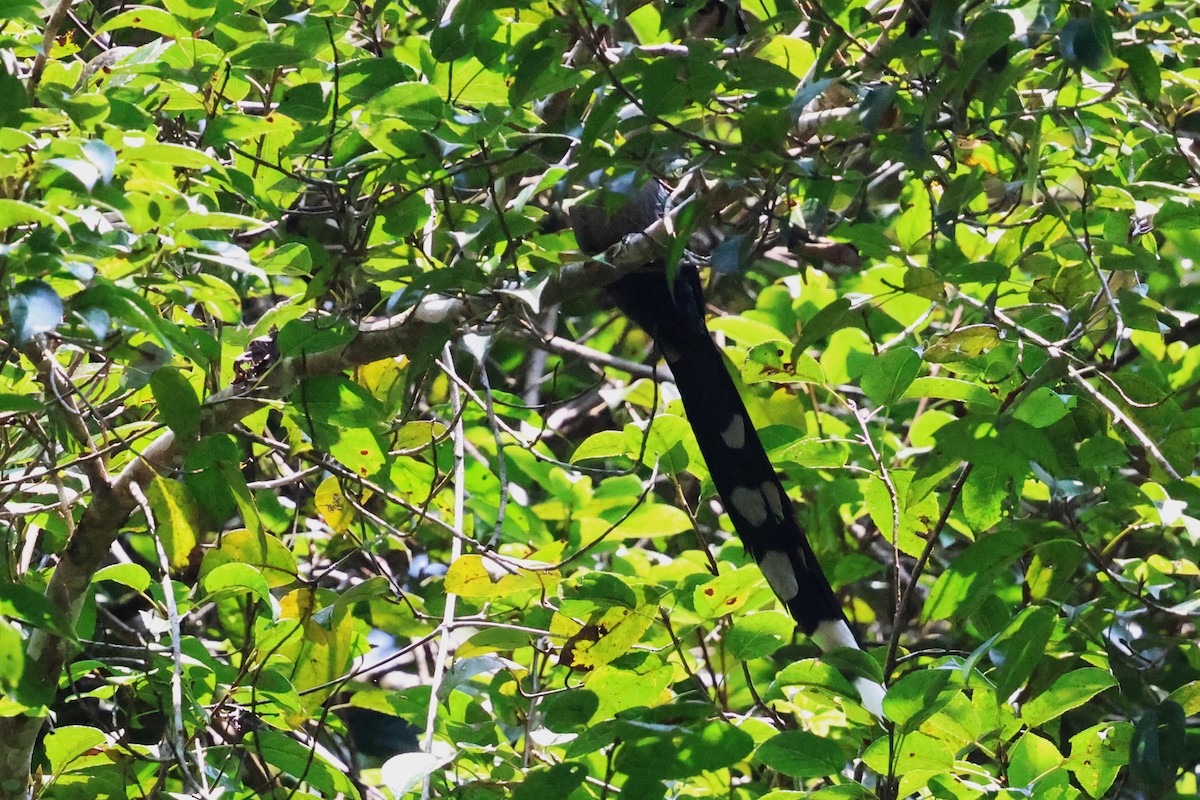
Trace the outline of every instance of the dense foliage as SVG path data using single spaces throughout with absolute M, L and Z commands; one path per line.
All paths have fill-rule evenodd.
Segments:
M 697 2 L 414 2 L 167 0 L 155 5 L 0 0 L 0 487 L 4 566 L 0 592 L 0 789 L 49 797 L 428 795 L 465 798 L 856 797 L 1192 797 L 1198 792 L 1200 661 L 1196 630 L 1200 485 L 1197 478 L 1200 258 L 1200 27 L 1192 1 L 748 0 L 741 10 Z M 642 333 L 608 309 L 598 285 L 631 265 L 627 249 L 584 264 L 563 211 L 587 187 L 631 188 L 656 177 L 678 188 L 664 229 L 628 243 L 678 257 L 687 244 L 711 263 L 712 326 L 866 652 L 818 653 L 786 616 L 724 517 L 674 391 Z M 888 685 L 883 723 L 862 708 L 850 680 L 864 674 Z

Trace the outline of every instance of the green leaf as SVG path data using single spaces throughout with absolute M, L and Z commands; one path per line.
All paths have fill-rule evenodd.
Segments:
M 617 751 L 613 764 L 616 769 L 630 776 L 681 779 L 728 767 L 742 760 L 754 750 L 754 740 L 750 735 L 724 720 L 709 720 L 699 725 L 687 726 L 675 726 L 634 743 L 628 743 Z
M 0 230 L 31 223 L 41 225 L 47 225 L 62 224 L 54 216 L 43 211 L 30 203 L 10 199 L 0 198 Z
M 1046 387 L 1039 387 L 1025 396 L 1013 411 L 1013 417 L 1037 428 L 1044 428 L 1064 418 L 1077 404 L 1077 398 L 1073 395 L 1061 395 Z
M 538 767 L 525 772 L 524 780 L 519 783 L 512 792 L 512 800 L 544 800 L 544 798 L 566 798 L 583 783 L 588 774 L 587 768 L 581 764 L 568 764 L 564 763 L 546 767 Z
M 580 733 L 594 716 L 599 706 L 599 701 L 595 693 L 586 689 L 572 689 L 552 694 L 544 699 L 539 706 L 542 716 L 543 723 L 549 730 L 559 733 Z
M 998 696 L 1007 697 L 1024 685 L 1045 656 L 1045 649 L 1054 630 L 1056 617 L 1053 609 L 1039 606 L 1025 609 L 1011 623 L 995 646 L 993 659 L 998 663 L 996 683 Z
M 904 399 L 925 398 L 965 402 L 970 410 L 980 412 L 993 412 L 999 408 L 999 401 L 984 387 L 958 379 L 933 376 L 927 376 L 914 379 L 903 394 Z
M 202 581 L 211 571 L 225 564 L 233 562 L 249 565 L 260 571 L 270 588 L 292 585 L 297 580 L 297 565 L 295 556 L 279 539 L 266 533 L 249 531 L 244 529 L 223 534 L 217 548 L 207 551 L 201 564 L 200 577 Z
M 666 537 L 694 529 L 691 519 L 682 509 L 661 503 L 641 505 L 619 524 L 613 532 L 618 539 L 652 539 Z M 609 516 L 617 518 L 625 513 L 625 509 L 619 509 Z
M 451 564 L 445 578 L 445 590 L 464 597 L 474 598 L 495 599 L 523 592 L 550 592 L 560 579 L 558 572 L 551 570 L 542 571 L 520 568 L 504 562 L 486 561 L 482 556 L 470 554 L 461 556 Z
M 823 694 L 845 697 L 854 696 L 855 690 L 850 682 L 833 664 L 817 659 L 803 659 L 787 665 L 779 672 L 763 696 L 768 701 L 785 696 L 784 687 L 797 687 L 808 690 L 817 690 Z
M 791 118 L 785 109 L 768 108 L 752 105 L 747 108 L 741 124 L 743 143 L 746 147 L 761 149 L 767 152 L 776 152 L 783 148 L 788 133 L 791 127 Z
M 1072 736 L 1070 740 L 1070 755 L 1065 764 L 1085 792 L 1096 800 L 1107 796 L 1120 771 L 1130 760 L 1130 750 L 1134 735 L 1134 726 L 1127 722 L 1106 722 L 1091 727 Z M 1153 782 L 1158 783 L 1164 775 L 1160 771 Z M 1163 764 L 1156 764 L 1155 768 L 1162 768 Z M 1179 741 L 1184 741 L 1181 734 Z
M 1057 771 L 1063 760 L 1061 753 L 1052 741 L 1031 732 L 1025 732 L 1011 749 L 1008 773 L 1010 787 L 1018 789 L 1033 788 L 1043 779 Z
M 989 594 L 994 580 L 1009 569 L 1028 544 L 1028 537 L 1023 530 L 1009 528 L 982 537 L 954 559 L 948 568 L 938 578 L 922 610 L 922 621 L 940 619 L 962 619 L 972 614 Z
M 993 325 L 980 324 L 959 327 L 948 333 L 937 336 L 931 341 L 922 354 L 924 360 L 930 363 L 952 363 L 970 360 L 984 354 L 1001 343 L 1002 339 L 1000 331 Z
M 250 69 L 272 69 L 282 67 L 288 67 L 305 62 L 308 58 L 308 53 L 291 45 L 268 41 L 257 41 L 238 48 L 228 54 L 229 63 L 234 66 Z M 192 0 L 183 0 L 183 2 L 192 2 Z
M 1151 105 L 1156 104 L 1161 94 L 1162 86 L 1162 79 L 1160 69 L 1151 52 L 1150 48 L 1143 44 L 1130 44 L 1123 47 L 1118 51 L 1118 56 L 1129 65 L 1129 72 L 1138 93 L 1145 102 Z
M 937 271 L 928 268 L 910 267 L 904 273 L 904 290 L 909 293 L 935 301 L 943 299 L 945 292 L 945 282 Z
M 850 447 L 844 442 L 812 438 L 804 438 L 777 449 L 772 450 L 770 454 L 772 461 L 787 461 L 808 469 L 835 469 L 845 467 L 850 461 Z
M 256 596 L 266 608 L 271 608 L 271 596 L 267 581 L 260 570 L 249 564 L 234 562 L 222 564 L 209 570 L 202 579 L 201 583 L 208 595 L 214 599 L 224 594 L 239 594 L 248 592 Z
M 764 343 L 787 342 L 788 338 L 772 326 L 759 321 L 740 316 L 723 316 L 712 320 L 707 324 L 711 331 L 724 333 L 731 337 L 743 347 L 750 348 Z
M 1156 706 L 1146 709 L 1135 723 L 1130 747 L 1130 772 L 1135 784 L 1141 787 L 1147 796 L 1162 796 L 1176 786 L 1176 777 L 1188 757 L 1188 725 L 1182 707 L 1167 699 Z M 1106 743 L 1109 759 L 1116 757 L 1118 742 Z
M 767 656 L 791 642 L 796 624 L 788 615 L 773 610 L 738 616 L 725 636 L 725 643 L 731 657 L 739 661 Z
M 26 412 L 37 412 L 43 408 L 43 402 L 38 398 L 33 396 L 3 392 L 0 392 L 0 412 L 8 412 L 13 411 L 25 413 Z
M 900 789 L 906 797 L 925 787 L 930 777 L 949 773 L 954 765 L 954 752 L 946 742 L 919 731 L 915 731 L 898 738 L 896 742 L 894 762 L 889 762 L 889 738 L 885 736 L 878 739 L 867 748 L 862 760 L 873 769 L 885 773 L 894 770 L 894 774 L 901 778 Z
M 167 424 L 182 440 L 193 440 L 199 435 L 201 404 L 192 385 L 179 369 L 171 367 L 161 367 L 150 376 L 150 387 L 158 406 L 159 413 Z
M 974 534 L 983 534 L 1004 518 L 1004 502 L 1011 497 L 1011 475 L 1002 465 L 977 462 L 964 483 L 962 495 L 962 506 L 964 515 Z
M 23 117 L 22 111 L 28 106 L 28 94 L 21 80 L 5 71 L 0 71 L 0 127 L 18 127 Z M 0 3 L 0 18 L 9 19 L 14 19 L 4 12 L 5 3 Z M 12 11 L 19 11 L 14 7 Z
M 1183 709 L 1186 716 L 1193 716 L 1200 713 L 1200 680 L 1193 680 L 1177 688 L 1169 695 L 1168 699 L 1180 705 Z
M 39 280 L 21 282 L 13 290 L 9 297 L 9 310 L 16 340 L 19 345 L 27 344 L 36 336 L 54 331 L 63 320 L 64 314 L 61 298 L 47 283 Z
M 389 87 L 374 95 L 366 104 L 366 110 L 380 119 L 396 118 L 401 119 L 418 129 L 428 129 L 440 123 L 448 110 L 445 101 L 436 88 L 426 84 L 407 82 Z
M 883 702 L 883 708 L 886 718 L 894 723 L 901 732 L 913 730 L 948 704 L 961 690 L 961 686 L 949 685 L 954 672 L 944 669 L 931 669 L 907 674 L 889 687 Z
M 684 419 L 673 415 L 659 414 L 647 422 L 648 429 L 632 424 L 626 426 L 625 433 L 626 453 L 635 455 L 642 452 L 643 465 L 650 466 L 657 464 L 659 468 L 669 474 L 675 475 L 684 472 L 689 464 L 686 443 L 693 438 L 690 426 Z
M 856 648 L 842 647 L 822 654 L 821 662 L 833 667 L 842 675 L 848 677 L 862 677 L 873 683 L 882 685 L 883 681 L 882 667 L 870 653 Z
M 636 609 L 639 604 L 638 595 L 630 585 L 627 578 L 605 572 L 589 572 L 577 576 L 564 586 L 562 592 L 564 600 L 575 601 L 579 600 L 588 601 L 588 607 L 593 610 L 606 609 L 616 606 L 628 609 Z
M 33 24 L 39 23 L 39 13 L 42 9 L 41 5 L 33 0 L 0 0 L 0 18 L 15 21 L 19 20 Z
M 384 411 L 378 400 L 359 384 L 339 376 L 327 376 L 304 381 L 287 409 L 298 426 L 310 432 L 318 446 L 324 448 L 342 464 L 356 474 L 368 478 L 383 473 L 388 460 L 388 449 L 381 435 Z
M 183 352 L 192 360 L 203 364 L 208 362 L 203 355 L 185 335 L 179 326 L 172 321 L 162 318 L 158 309 L 137 293 L 107 280 L 94 279 L 87 289 L 74 296 L 73 305 L 76 310 L 102 309 L 134 330 L 153 337 L 169 352 L 176 347 Z
M 189 490 L 182 482 L 155 476 L 147 489 L 147 498 L 158 524 L 157 533 L 164 547 L 171 569 L 182 570 L 190 563 L 192 556 L 200 541 L 199 519 L 200 513 Z
M 889 405 L 902 398 L 919 373 L 921 366 L 921 357 L 914 349 L 907 347 L 899 347 L 888 352 L 871 362 L 861 380 L 862 389 L 872 401 L 879 405 Z
M 794 363 L 799 356 L 825 336 L 844 327 L 846 318 L 850 312 L 852 305 L 851 299 L 844 297 L 838 297 L 831 302 L 824 306 L 813 318 L 803 325 L 800 336 L 796 341 L 792 352 L 791 359 Z
M 180 23 L 178 19 L 167 10 L 146 6 L 141 6 L 117 14 L 106 20 L 97 30 L 96 34 L 127 28 L 147 31 L 174 38 L 185 38 L 190 30 Z
M 301 696 L 303 709 L 290 715 L 289 722 L 298 725 L 305 720 L 305 713 L 310 714 L 318 710 L 333 693 L 338 690 L 354 657 L 362 652 L 355 649 L 354 621 L 346 607 L 334 603 L 326 605 L 322 601 L 331 599 L 327 593 L 309 588 L 300 588 L 287 593 L 279 602 L 279 619 L 259 641 L 265 652 L 276 654 L 290 661 L 292 666 L 287 676 Z
M 469 686 L 472 680 L 481 675 L 488 675 L 503 670 L 517 670 L 520 666 L 510 660 L 490 654 L 457 659 L 451 667 L 445 674 L 443 682 L 436 688 L 436 697 L 440 702 L 445 703 L 453 692 L 461 687 Z
M 96 728 L 69 725 L 60 727 L 47 734 L 43 746 L 53 774 L 58 775 L 82 765 L 80 760 L 93 749 L 103 747 L 108 744 L 105 734 Z
M 1031 727 L 1040 726 L 1070 710 L 1081 706 L 1105 690 L 1118 684 L 1116 680 L 1108 671 L 1090 667 L 1078 669 L 1060 676 L 1051 687 L 1025 704 L 1021 710 L 1021 716 L 1024 722 Z
M 151 577 L 147 569 L 139 564 L 130 563 L 110 564 L 100 569 L 93 578 L 93 583 L 106 580 L 121 584 L 139 592 L 145 592 L 151 583 Z
M 392 440 L 392 444 L 395 449 L 406 451 L 420 450 L 432 447 L 446 436 L 448 430 L 445 425 L 437 421 L 421 420 L 407 422 L 394 432 Z
M 17 629 L 4 620 L 0 618 L 0 687 L 4 687 L 6 692 L 10 692 L 18 686 L 25 669 L 25 643 L 21 634 Z
M 628 654 L 641 639 L 656 618 L 653 607 L 634 609 L 613 605 L 603 612 L 593 616 L 587 624 L 581 625 L 574 620 L 569 620 L 562 614 L 556 614 L 551 623 L 550 635 L 565 636 L 560 660 L 571 668 L 592 669 L 606 665 Z
M 271 275 L 285 275 L 302 276 L 311 273 L 313 265 L 312 256 L 309 250 L 305 245 L 295 242 L 291 242 L 283 245 L 258 261 L 257 266 L 265 273 Z
M 774 790 L 762 796 L 759 800 L 877 800 L 877 795 L 865 786 L 857 783 L 847 783 L 836 785 L 827 785 L 814 791 L 806 792 L 787 790 Z
M 790 730 L 778 734 L 760 745 L 755 753 L 756 760 L 769 767 L 791 777 L 800 778 L 825 777 L 839 773 L 845 764 L 846 756 L 836 742 L 804 730 Z
M 599 698 L 599 705 L 592 721 L 609 719 L 620 711 L 641 706 L 651 706 L 667 700 L 662 694 L 674 677 L 674 667 L 667 665 L 637 672 L 618 668 L 608 663 L 590 672 L 583 685 Z
M 22 584 L 0 583 L 0 616 L 20 621 L 71 640 L 75 639 L 74 629 L 66 615 L 43 594 Z
M 1039 544 L 1035 549 L 1026 572 L 1026 579 L 1029 595 L 1034 601 L 1053 600 L 1067 590 L 1079 567 L 1085 558 L 1086 552 L 1078 541 L 1066 539 L 1054 539 Z
M 938 517 L 938 498 L 932 494 L 926 494 L 915 500 L 909 489 L 914 476 L 909 470 L 894 470 L 889 475 L 896 491 L 893 497 L 886 483 L 882 479 L 872 475 L 867 481 L 863 496 L 870 517 L 886 540 L 894 543 L 905 554 L 918 557 L 923 550 L 931 528 Z M 899 530 L 894 530 L 898 512 Z
M 339 794 L 352 798 L 361 797 L 351 777 L 325 760 L 321 754 L 281 733 L 269 730 L 258 730 L 247 735 L 246 746 L 249 751 L 257 753 L 266 763 L 299 781 L 303 781 L 328 796 Z

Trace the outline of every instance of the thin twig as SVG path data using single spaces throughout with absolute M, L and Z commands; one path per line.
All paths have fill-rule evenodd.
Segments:
M 170 683 L 172 707 L 172 723 L 163 734 L 187 783 L 202 797 L 208 797 L 206 789 L 199 783 L 190 766 L 185 747 L 185 732 L 183 712 L 181 619 L 175 597 L 169 558 L 157 528 L 156 519 L 147 498 L 137 482 L 132 482 L 129 489 L 146 518 L 147 526 L 155 544 L 162 576 L 161 581 L 171 642 L 172 669 Z
M 466 479 L 465 474 L 465 434 L 462 418 L 463 399 L 458 387 L 458 377 L 455 372 L 451 346 L 448 342 L 443 349 L 443 367 L 453 379 L 450 386 L 452 411 L 455 419 L 454 432 L 454 504 L 453 528 L 461 534 L 464 528 Z M 457 595 L 447 590 L 441 633 L 439 638 L 426 722 L 426 734 L 423 751 L 428 754 L 432 753 L 438 704 L 438 696 L 443 680 L 451 646 L 450 633 L 455 615 Z M 452 537 L 450 564 L 456 561 L 463 555 L 463 536 Z M 431 787 L 431 774 L 426 774 L 423 781 L 422 799 L 429 800 Z

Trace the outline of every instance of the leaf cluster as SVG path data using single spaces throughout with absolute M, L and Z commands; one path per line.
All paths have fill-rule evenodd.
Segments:
M 1198 441 L 1200 158 L 1196 93 L 1200 41 L 1190 0 L 973 2 L 451 2 L 161 0 L 142 5 L 0 0 L 0 533 L 0 788 L 48 797 L 231 796 L 541 798 L 766 798 L 1189 797 L 1198 791 L 1200 652 L 1197 648 Z M 644 334 L 609 310 L 591 277 L 621 270 L 621 247 L 586 265 L 565 219 L 572 202 L 612 203 L 650 179 L 677 186 L 662 242 L 625 243 L 707 263 L 713 329 L 786 488 L 866 650 L 819 654 L 786 616 L 724 515 L 676 393 Z M 884 721 L 859 703 L 856 677 L 885 683 Z

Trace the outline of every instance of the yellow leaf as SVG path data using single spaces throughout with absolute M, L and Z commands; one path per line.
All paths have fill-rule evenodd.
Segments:
M 355 509 L 340 489 L 340 483 L 336 477 L 330 476 L 323 481 L 317 489 L 315 495 L 315 505 L 322 518 L 335 533 L 343 533 L 355 518 Z
M 199 542 L 199 513 L 190 491 L 181 482 L 157 476 L 151 482 L 147 491 L 147 498 L 157 525 L 157 533 L 166 552 L 170 566 L 174 571 L 188 567 L 191 554 Z
M 533 570 L 485 559 L 478 555 L 463 555 L 452 563 L 445 577 L 445 590 L 463 597 L 494 599 L 517 593 L 530 591 L 549 592 L 562 578 L 556 570 Z
M 436 441 L 444 437 L 448 430 L 444 424 L 434 421 L 418 420 L 405 423 L 394 433 L 393 448 L 400 451 L 415 452 L 428 448 Z

